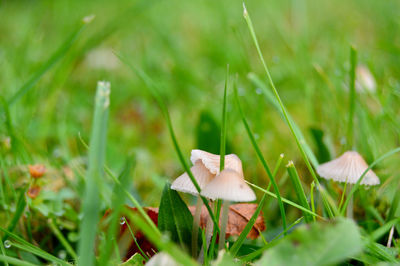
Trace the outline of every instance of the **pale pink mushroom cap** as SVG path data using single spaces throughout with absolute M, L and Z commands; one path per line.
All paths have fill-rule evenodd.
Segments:
M 368 167 L 367 163 L 365 161 L 359 153 L 355 151 L 348 151 L 339 157 L 333 160 L 326 163 L 320 165 L 317 169 L 317 173 L 322 177 L 326 179 L 331 179 L 338 182 L 347 182 L 350 184 L 355 184 L 364 172 Z M 366 174 L 361 182 L 362 185 L 376 185 L 380 184 L 380 181 L 376 174 L 370 169 Z
M 215 174 L 213 174 L 205 167 L 203 163 L 200 160 L 195 163 L 193 167 L 191 167 L 191 171 L 196 180 L 202 190 L 213 178 L 214 178 Z M 198 192 L 196 188 L 190 178 L 188 174 L 186 172 L 174 180 L 171 186 L 171 189 L 194 195 L 198 195 Z
M 191 158 L 190 158 L 193 164 L 194 164 L 199 160 L 201 160 L 204 165 L 211 173 L 215 174 L 219 174 L 220 170 L 220 155 L 217 155 L 200 150 L 196 149 L 191 151 Z M 234 154 L 228 154 L 230 155 L 225 155 L 225 159 L 224 168 L 229 168 L 234 170 L 240 174 L 243 175 L 242 163 L 238 156 Z
M 242 175 L 234 170 L 230 169 L 224 169 L 219 175 L 215 176 L 215 178 L 202 190 L 201 195 L 208 198 L 213 199 L 211 200 L 219 199 L 237 202 L 245 202 L 254 201 L 256 198 L 255 194 L 251 188 L 247 185 Z
M 193 175 L 199 185 L 201 190 L 217 175 L 220 173 L 220 155 L 216 155 L 211 153 L 196 149 L 191 151 L 191 160 L 194 165 L 191 169 Z M 176 179 L 171 185 L 171 189 L 191 194 L 197 196 L 198 192 L 192 182 L 187 173 L 184 173 Z M 241 161 L 237 155 L 233 154 L 225 155 L 225 168 L 229 168 L 235 171 L 243 178 L 243 174 L 242 165 Z

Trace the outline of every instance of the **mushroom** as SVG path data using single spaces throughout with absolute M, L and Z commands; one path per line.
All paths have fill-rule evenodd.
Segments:
M 225 240 L 225 233 L 227 224 L 229 208 L 230 201 L 241 202 L 245 202 L 254 201 L 256 198 L 255 194 L 253 191 L 246 183 L 243 176 L 243 172 L 240 168 L 239 172 L 230 168 L 226 168 L 218 175 L 202 190 L 201 195 L 214 200 L 219 199 L 223 200 L 223 205 L 221 225 L 221 233 L 219 239 L 219 247 L 220 249 L 224 248 Z
M 151 259 L 147 261 L 145 265 L 148 266 L 176 266 L 180 265 L 167 253 L 162 251 L 163 252 L 160 252 L 151 257 Z
M 191 161 L 194 165 L 191 167 L 191 171 L 201 190 L 214 179 L 214 177 L 220 173 L 220 155 L 216 155 L 202 150 L 194 149 L 191 153 Z M 202 201 L 198 192 L 188 174 L 185 173 L 175 179 L 171 186 L 171 189 L 182 192 L 191 194 L 198 197 L 193 221 L 192 242 L 192 252 L 193 256 L 196 256 L 197 250 L 197 239 L 201 213 Z M 225 155 L 225 166 L 234 169 L 243 176 L 242 165 L 238 156 L 234 154 Z M 209 243 L 210 237 L 212 231 L 213 225 L 210 220 L 207 224 L 206 234 L 208 239 L 207 243 Z
M 317 173 L 323 178 L 327 179 L 327 180 L 331 179 L 337 182 L 345 182 L 351 185 L 357 183 L 357 182 L 365 171 L 368 169 L 368 165 L 359 153 L 355 151 L 348 151 L 339 157 L 333 160 L 320 165 L 317 169 Z M 376 185 L 380 184 L 380 181 L 376 174 L 371 170 L 369 170 L 362 179 L 360 184 L 368 186 Z M 352 211 L 353 207 L 352 198 L 350 200 L 347 211 L 347 216 L 352 218 Z

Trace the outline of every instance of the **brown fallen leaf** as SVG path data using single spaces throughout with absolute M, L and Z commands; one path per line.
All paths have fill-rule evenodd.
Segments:
M 226 239 L 230 236 L 239 236 L 259 205 L 255 204 L 244 203 L 242 204 L 234 204 L 229 207 L 228 220 L 226 231 Z M 247 237 L 251 239 L 255 239 L 259 236 L 260 232 L 264 231 L 266 228 L 262 213 L 257 217 L 257 218 L 255 223 L 252 228 Z M 200 227 L 205 228 L 209 215 L 206 207 L 202 206 L 200 222 Z M 188 206 L 193 216 L 195 211 L 195 206 Z
M 230 206 L 230 210 L 228 216 L 228 222 L 226 232 L 226 237 L 233 236 L 239 236 L 254 213 L 258 205 L 256 204 L 251 204 L 246 203 L 242 204 L 234 204 Z M 126 259 L 130 257 L 136 253 L 141 252 L 133 239 L 127 226 L 125 223 L 121 225 L 118 239 L 118 243 L 120 254 L 125 254 Z M 150 257 L 155 254 L 157 250 L 136 227 L 127 220 L 134 232 L 136 240 L 140 247 L 146 255 Z M 255 239 L 259 236 L 260 232 L 264 231 L 266 228 L 262 213 L 261 212 L 247 237 L 251 239 Z M 148 207 L 143 208 L 155 224 L 156 226 L 158 222 L 158 208 Z M 205 206 L 203 206 L 201 211 L 200 224 L 200 228 L 205 228 L 207 221 L 209 215 Z M 195 206 L 189 206 L 189 209 L 193 216 L 195 210 Z M 112 211 L 107 211 L 103 218 L 107 217 Z M 133 212 L 137 212 L 137 208 L 130 208 Z

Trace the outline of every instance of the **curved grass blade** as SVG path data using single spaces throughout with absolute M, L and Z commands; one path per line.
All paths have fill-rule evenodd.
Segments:
M 99 262 L 100 265 L 106 265 L 109 263 L 109 259 L 112 254 L 113 240 L 115 241 L 121 214 L 125 200 L 125 194 L 123 191 L 125 187 L 130 187 L 131 183 L 131 174 L 135 164 L 135 158 L 128 158 L 126 162 L 125 166 L 118 179 L 119 184 L 115 186 L 113 191 L 112 198 L 112 204 L 111 209 L 112 211 L 108 228 L 101 250 Z M 119 255 L 117 258 L 119 259 Z
M 172 141 L 176 152 L 181 163 L 185 171 L 188 175 L 196 189 L 200 194 L 201 190 L 196 180 L 193 175 L 187 162 L 184 157 L 182 152 L 179 146 L 175 135 L 170 117 L 169 112 L 161 96 L 159 95 L 157 86 L 154 83 L 146 73 L 132 65 L 131 63 L 121 56 L 117 55 L 120 60 L 125 64 L 136 74 L 142 79 L 150 91 L 153 97 L 157 102 L 165 118 L 170 135 Z M 220 231 L 218 222 L 213 212 L 208 203 L 208 201 L 205 197 L 201 196 L 202 201 L 206 207 L 211 218 L 218 233 Z
M 155 231 L 159 231 L 157 227 L 148 215 L 139 202 L 130 192 L 123 187 L 118 179 L 107 165 L 105 165 L 104 169 L 107 174 L 115 183 L 117 185 L 121 187 L 126 196 L 138 210 L 139 212 L 142 216 L 148 223 L 153 229 Z M 89 145 L 83 140 L 80 134 L 79 133 L 79 138 L 81 142 L 86 149 L 89 149 Z
M 245 227 L 241 233 L 238 238 L 232 246 L 229 251 L 230 252 L 232 256 L 236 256 L 236 255 L 253 226 L 261 211 L 264 206 L 267 194 L 264 194 L 261 200 L 258 205 L 256 210 L 252 216 L 247 223 Z
M 131 235 L 133 240 L 134 240 L 135 244 L 137 247 L 139 251 L 145 260 L 148 261 L 149 259 L 149 258 L 142 249 L 138 243 L 136 238 L 133 232 L 131 227 L 125 217 L 123 217 L 124 223 L 126 224 Z
M 349 150 L 353 149 L 354 143 L 354 123 L 353 121 L 354 117 L 354 113 L 356 101 L 355 80 L 356 76 L 355 69 L 356 71 L 357 59 L 357 52 L 353 46 L 351 46 L 350 51 L 350 77 L 349 104 L 349 115 L 348 119 L 347 138 L 347 149 Z
M 257 144 L 253 134 L 251 130 L 245 117 L 244 113 L 240 104 L 238 95 L 237 90 L 236 81 L 234 84 L 234 95 L 235 101 L 241 117 L 243 123 L 247 133 L 249 137 L 253 147 L 256 151 L 257 155 L 261 162 L 272 184 L 274 189 L 277 196 L 279 206 L 282 219 L 283 228 L 285 231 L 286 227 L 286 218 L 285 211 L 277 184 L 274 177 L 271 172 L 262 154 L 260 149 Z
M 284 116 L 286 122 L 295 139 L 297 145 L 309 171 L 311 174 L 318 188 L 321 187 L 316 174 L 310 163 L 309 157 L 306 154 L 304 146 L 299 137 L 294 129 L 293 125 L 289 119 L 286 109 L 283 103 L 275 86 L 264 58 L 260 48 L 254 29 L 251 19 L 244 4 L 243 5 L 244 11 L 243 15 L 245 19 L 247 24 L 258 54 L 263 66 L 267 76 L 268 81 L 273 91 L 275 97 L 281 109 Z M 323 193 L 321 193 L 324 205 L 330 217 L 334 217 L 330 204 L 326 198 L 326 195 Z M 319 190 L 322 191 L 322 189 Z
M 309 210 L 300 205 L 289 200 L 283 197 L 281 197 L 282 201 L 283 202 L 302 211 L 312 215 L 319 218 L 323 220 L 325 220 L 325 218 L 312 211 Z M 246 182 L 246 183 L 255 188 L 272 197 L 277 198 L 277 195 L 256 185 L 247 181 Z
M 253 73 L 249 73 L 248 75 L 248 79 L 255 85 L 261 89 L 263 93 L 266 98 L 279 113 L 284 120 L 285 118 L 284 113 L 280 107 L 279 103 L 272 92 L 268 89 L 265 83 L 258 77 Z M 299 139 L 299 142 L 303 144 L 304 149 L 311 162 L 311 163 L 314 167 L 318 167 L 319 163 L 316 157 L 311 148 L 308 144 L 302 132 L 288 111 L 287 112 L 286 110 L 288 119 L 291 123 L 293 127 L 293 131 L 295 132 Z
M 49 223 L 50 228 L 53 232 L 55 236 L 59 239 L 60 242 L 75 261 L 79 260 L 78 259 L 78 257 L 75 251 L 72 247 L 68 241 L 63 235 L 54 222 L 54 219 L 50 219 L 48 225 Z
M 5 263 L 9 263 L 13 265 L 20 266 L 36 266 L 36 264 L 34 264 L 24 261 L 17 259 L 13 257 L 11 257 L 4 255 L 0 255 L 0 261 L 4 262 Z
M 18 222 L 24 211 L 26 204 L 25 193 L 27 188 L 25 188 L 20 192 L 17 203 L 17 207 L 13 217 L 10 223 L 7 228 L 7 231 L 12 232 L 15 228 Z M 8 233 L 7 233 L 3 236 L 2 241 L 3 243 L 8 237 Z
M 283 231 L 273 238 L 270 243 L 265 245 L 264 246 L 249 254 L 240 258 L 243 261 L 249 261 L 261 255 L 264 251 L 273 246 L 278 242 L 274 241 L 276 242 L 272 242 L 276 239 L 280 239 L 278 238 L 287 232 L 295 226 L 301 222 L 301 220 L 305 217 L 301 217 L 298 219 L 289 226 L 286 230 L 287 231 Z
M 163 250 L 172 256 L 175 260 L 183 265 L 197 265 L 197 263 L 193 260 L 177 246 L 172 242 L 168 240 L 168 238 L 162 235 L 151 229 L 151 227 L 138 215 L 129 210 L 124 213 L 134 225 L 140 229 L 149 241 L 153 243 L 159 250 Z
M 226 74 L 226 76 L 224 88 L 224 93 L 222 109 L 221 129 L 220 150 L 220 170 L 221 172 L 224 168 L 226 148 L 226 131 L 227 125 L 226 127 L 227 117 L 226 107 L 227 103 L 227 92 L 229 76 L 229 65 L 227 65 Z M 214 227 L 210 246 L 209 251 L 210 256 L 213 256 L 215 248 L 216 240 L 217 232 L 216 234 L 216 230 Z M 220 200 L 217 201 L 216 212 L 216 217 L 220 217 L 220 216 L 222 201 Z M 220 239 L 218 246 L 219 249 L 221 249 L 220 244 L 221 246 L 223 242 L 224 244 L 225 237 L 223 232 L 221 234 Z M 224 233 L 225 228 L 222 228 L 224 226 L 222 222 L 221 223 L 221 228 Z M 222 240 L 221 236 L 223 236 Z
M 393 149 L 388 152 L 384 154 L 373 162 L 363 173 L 360 177 L 355 185 L 354 184 L 344 203 L 341 210 L 340 211 L 343 216 L 351 198 L 357 190 L 359 188 L 360 184 L 364 178 L 367 172 L 371 169 L 377 164 L 388 157 L 398 152 L 400 152 L 400 147 Z
M 99 187 L 103 185 L 104 165 L 107 127 L 109 107 L 110 84 L 107 82 L 98 82 L 95 103 L 95 108 L 89 150 L 89 162 L 86 181 L 86 185 L 82 209 L 84 215 L 80 231 L 80 239 L 78 245 L 78 252 L 79 256 L 78 265 L 87 266 L 93 265 L 94 259 L 94 247 L 97 228 L 99 219 L 100 203 Z
M 309 210 L 311 210 L 304 191 L 301 182 L 300 178 L 293 163 L 293 161 L 289 161 L 288 165 L 286 166 L 287 168 L 288 173 L 294 187 L 296 195 L 297 195 L 298 199 L 303 207 Z M 303 212 L 305 219 L 307 223 L 311 222 L 313 218 L 312 217 L 309 213 L 305 213 Z
M 42 76 L 52 68 L 60 59 L 64 57 L 73 44 L 85 27 L 90 21 L 84 19 L 80 24 L 74 31 L 46 62 L 42 65 L 22 87 L 18 89 L 16 93 L 8 100 L 8 105 L 10 106 L 13 104 L 23 96 L 40 80 Z
M 39 248 L 28 242 L 24 239 L 15 234 L 0 227 L 0 231 L 1 231 L 6 234 L 11 238 L 20 243 L 12 242 L 12 246 L 31 253 L 37 256 L 47 260 L 55 263 L 59 263 L 61 265 L 65 266 L 69 265 L 68 263 L 54 256 Z

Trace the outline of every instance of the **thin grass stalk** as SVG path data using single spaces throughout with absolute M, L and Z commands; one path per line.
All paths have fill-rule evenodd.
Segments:
M 138 215 L 128 210 L 126 214 L 131 222 L 145 235 L 148 240 L 152 243 L 161 251 L 165 251 L 171 256 L 179 263 L 183 265 L 187 266 L 193 265 L 193 266 L 197 265 L 195 261 L 172 242 L 168 240 L 168 238 L 159 234 L 155 231 L 153 231 L 151 227 Z
M 360 185 L 360 184 L 369 170 L 370 170 L 376 165 L 383 160 L 390 156 L 396 154 L 394 153 L 400 152 L 400 147 L 393 149 L 384 154 L 377 159 L 371 164 L 369 166 L 363 173 L 357 181 L 356 184 L 354 184 L 343 205 L 341 210 L 340 211 L 343 216 L 345 211 L 349 203 L 351 198 L 358 189 Z
M 125 195 L 132 203 L 138 210 L 139 212 L 148 223 L 153 229 L 155 231 L 159 231 L 158 227 L 154 224 L 154 223 L 140 204 L 138 200 L 127 190 L 123 187 L 118 179 L 110 169 L 110 168 L 105 165 L 104 169 L 108 176 L 112 177 L 111 178 L 115 183 L 117 185 L 121 187 Z M 86 149 L 89 149 L 89 145 L 82 139 L 80 135 L 79 134 L 79 139 Z
M 261 200 L 258 205 L 256 210 L 251 217 L 245 227 L 241 233 L 238 238 L 229 250 L 232 256 L 235 256 L 244 242 L 244 241 L 252 228 L 261 211 L 264 206 L 267 194 L 264 194 Z
M 267 76 L 268 81 L 278 102 L 284 116 L 285 120 L 289 127 L 295 139 L 297 145 L 305 162 L 307 167 L 313 178 L 318 188 L 321 187 L 314 170 L 311 165 L 307 155 L 304 149 L 302 144 L 299 140 L 299 138 L 294 130 L 293 125 L 289 119 L 286 109 L 283 104 L 283 103 L 275 86 L 264 58 L 260 48 L 254 29 L 251 19 L 244 4 L 243 3 L 244 12 L 243 14 L 247 24 L 258 54 L 263 66 Z M 322 193 L 322 189 L 320 189 L 325 208 L 326 208 L 330 217 L 333 217 L 334 215 L 324 193 Z
M 354 114 L 356 102 L 356 96 L 355 85 L 356 75 L 357 57 L 357 53 L 356 49 L 352 46 L 350 48 L 350 68 L 349 75 L 350 79 L 349 94 L 349 106 L 347 134 L 347 150 L 350 150 L 354 148 Z
M 17 235 L 0 227 L 0 231 L 1 231 L 6 234 L 15 241 L 12 242 L 12 246 L 28 252 L 33 254 L 37 256 L 52 262 L 57 263 L 64 266 L 65 265 L 69 265 L 68 263 L 39 248 L 28 242 L 24 239 Z
M 288 173 L 294 187 L 295 191 L 296 194 L 300 202 L 303 207 L 309 210 L 311 210 L 304 191 L 301 182 L 300 178 L 293 163 L 293 161 L 289 161 L 288 165 L 286 166 L 287 168 Z M 308 223 L 312 221 L 312 217 L 310 214 L 302 212 L 305 218 L 305 221 Z
M 263 254 L 263 252 L 274 245 L 274 243 L 276 243 L 278 242 L 273 240 L 279 239 L 279 238 L 285 233 L 301 222 L 301 219 L 302 221 L 304 217 L 300 217 L 287 228 L 286 231 L 286 232 L 284 230 L 271 240 L 269 244 L 265 245 L 262 247 L 251 253 L 240 258 L 242 262 L 243 261 L 246 262 L 254 259 L 262 254 Z
M 79 260 L 78 259 L 78 257 L 75 251 L 69 243 L 67 239 L 65 238 L 61 232 L 57 227 L 55 224 L 53 219 L 49 219 L 48 223 L 50 228 L 53 232 L 60 242 L 75 261 Z
M 0 261 L 5 263 L 9 263 L 16 266 L 38 266 L 35 264 L 33 264 L 29 262 L 17 259 L 13 257 L 11 257 L 4 255 L 0 255 Z
M 112 199 L 112 207 L 111 205 L 112 212 L 110 216 L 111 217 L 107 232 L 103 242 L 101 246 L 101 250 L 99 262 L 100 265 L 107 265 L 112 254 L 112 247 L 113 239 L 116 239 L 117 232 L 119 232 L 119 225 L 121 213 L 125 200 L 125 195 L 123 191 L 125 187 L 130 187 L 131 183 L 131 174 L 135 165 L 135 158 L 128 158 L 126 162 L 125 166 L 119 177 L 120 185 L 115 186 L 113 190 Z
M 89 150 L 88 160 L 89 162 L 86 180 L 85 193 L 83 199 L 82 211 L 84 215 L 80 231 L 80 239 L 78 245 L 78 252 L 79 256 L 78 261 L 78 265 L 87 266 L 93 265 L 95 256 L 94 253 L 94 247 L 100 211 L 100 202 L 99 187 L 101 187 L 103 183 L 106 140 L 107 124 L 108 121 L 110 86 L 109 82 L 98 82 L 95 102 L 95 106 Z
M 225 164 L 225 155 L 226 143 L 227 121 L 227 110 L 226 112 L 227 104 L 227 95 L 229 76 L 229 65 L 227 65 L 226 74 L 225 84 L 224 89 L 224 94 L 223 101 L 221 130 L 220 151 L 220 172 L 224 170 Z M 225 247 L 225 233 L 227 225 L 228 219 L 229 208 L 230 202 L 228 201 L 224 201 L 223 206 L 221 222 L 221 231 L 219 235 L 219 251 Z
M 325 218 L 317 214 L 317 213 L 307 209 L 300 205 L 287 199 L 283 197 L 281 197 L 282 201 L 283 202 L 302 211 L 310 214 L 323 220 L 325 220 Z M 254 184 L 247 181 L 246 182 L 246 183 L 253 187 L 270 196 L 277 199 L 277 195 L 258 186 Z
M 285 231 L 286 227 L 286 219 L 285 210 L 283 205 L 281 196 L 276 182 L 274 177 L 271 172 L 269 167 L 263 156 L 261 151 L 257 144 L 253 134 L 250 128 L 246 119 L 240 103 L 237 90 L 237 85 L 235 81 L 234 86 L 234 95 L 235 101 L 241 117 L 243 123 L 247 133 L 249 137 L 253 147 L 255 149 L 256 153 L 264 168 L 272 184 L 274 189 L 277 196 L 279 206 L 282 219 L 283 228 Z
M 131 228 L 131 227 L 125 217 L 123 217 L 123 219 L 128 228 L 129 231 L 139 251 L 146 261 L 150 260 L 149 259 L 149 258 L 141 248 L 137 241 L 137 240 Z
M 248 75 L 248 79 L 255 85 L 261 89 L 264 95 L 269 102 L 273 104 L 271 105 L 276 109 L 283 119 L 285 119 L 285 117 L 281 108 L 276 98 L 272 92 L 268 89 L 266 84 L 259 78 L 253 73 L 249 73 Z M 288 119 L 291 123 L 292 124 L 294 133 L 298 136 L 299 140 L 299 142 L 303 144 L 303 147 L 311 163 L 314 167 L 318 167 L 319 164 L 317 159 L 311 148 L 308 144 L 303 134 L 298 126 L 288 111 L 286 109 Z
M 25 188 L 21 190 L 18 198 L 16 210 L 13 217 L 10 222 L 7 228 L 8 233 L 9 232 L 13 232 L 24 211 L 26 206 L 26 202 L 25 193 L 27 189 L 28 188 Z M 2 239 L 2 243 L 3 242 L 8 239 L 9 236 L 10 235 L 6 232 Z
M 169 113 L 167 108 L 163 100 L 159 94 L 157 87 L 147 74 L 142 71 L 134 66 L 129 62 L 119 55 L 117 55 L 119 59 L 138 75 L 144 82 L 149 89 L 154 99 L 155 99 L 159 106 L 166 121 L 169 133 L 174 147 L 180 161 L 185 171 L 188 175 L 199 194 L 200 194 L 201 190 L 188 165 L 178 144 L 173 128 Z M 218 222 L 213 212 L 208 203 L 208 200 L 204 197 L 200 195 L 204 205 L 205 205 L 210 216 L 217 231 L 219 232 L 219 227 Z

